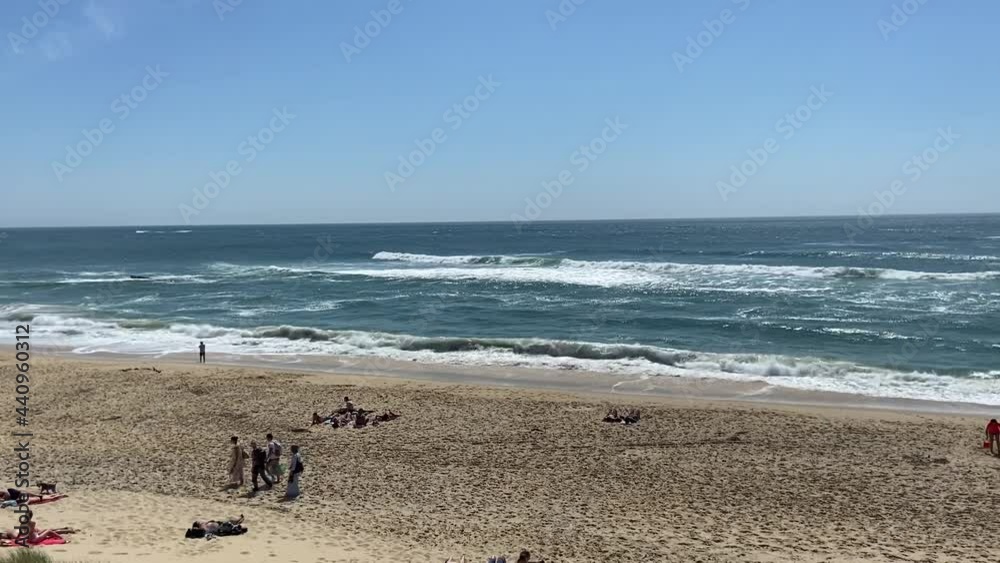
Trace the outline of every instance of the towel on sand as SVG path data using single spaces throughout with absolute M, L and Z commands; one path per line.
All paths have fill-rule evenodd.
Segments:
M 50 537 L 40 542 L 28 542 L 27 545 L 31 547 L 35 547 L 55 545 L 62 545 L 68 543 L 65 539 L 57 535 L 53 537 Z M 13 540 L 4 540 L 0 543 L 0 547 L 20 547 L 20 544 Z
M 33 497 L 28 500 L 27 504 L 32 505 L 54 502 L 67 497 L 69 495 L 63 494 L 57 494 L 55 495 L 47 495 L 42 498 Z M 11 500 L 0 503 L 0 508 L 4 509 L 18 506 L 18 501 Z
M 63 494 L 57 494 L 55 495 L 47 495 L 40 498 L 31 498 L 28 502 L 29 505 L 42 504 L 56 501 L 67 497 L 69 495 Z

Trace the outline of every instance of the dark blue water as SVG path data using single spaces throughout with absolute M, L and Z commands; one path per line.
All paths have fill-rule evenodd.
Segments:
M 889 396 L 1000 403 L 1000 216 L 881 217 L 871 228 L 850 238 L 844 228 L 855 219 L 801 219 L 534 223 L 517 230 L 511 223 L 473 224 L 156 227 L 8 230 L 0 242 L 0 316 L 7 324 L 31 319 L 33 330 L 49 344 L 70 346 L 80 353 L 101 351 L 150 354 L 191 350 L 201 338 L 213 351 L 237 354 L 347 354 L 463 364 L 512 365 L 594 370 L 652 377 L 677 376 L 767 380 L 778 385 Z

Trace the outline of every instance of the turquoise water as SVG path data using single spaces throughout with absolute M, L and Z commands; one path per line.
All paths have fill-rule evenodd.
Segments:
M 239 354 L 340 354 L 474 365 L 528 366 L 594 370 L 654 377 L 705 377 L 768 381 L 776 385 L 887 396 L 1000 404 L 1000 216 L 880 217 L 870 229 L 848 238 L 843 225 L 856 219 L 801 219 L 534 223 L 517 230 L 513 224 L 443 224 L 9 229 L 0 241 L 0 319 L 9 324 L 30 320 L 37 340 L 72 347 L 77 353 L 110 352 L 144 354 L 193 351 L 202 339 L 212 352 Z

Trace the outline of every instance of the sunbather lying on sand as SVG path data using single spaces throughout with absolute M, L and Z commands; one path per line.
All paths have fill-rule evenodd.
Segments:
M 391 411 L 386 411 L 382 414 L 371 417 L 373 411 L 367 411 L 363 409 L 356 409 L 355 411 L 348 413 L 336 411 L 328 416 L 322 416 L 315 412 L 312 414 L 312 425 L 328 424 L 333 428 L 347 427 L 352 425 L 356 428 L 361 428 L 370 424 L 375 425 L 393 420 L 401 416 Z
M 33 497 L 41 499 L 44 498 L 42 495 L 30 493 L 12 488 L 8 488 L 4 491 L 0 491 L 0 502 L 11 500 L 20 502 L 24 501 L 25 502 Z
M 640 420 L 640 411 L 637 409 L 610 409 L 602 421 L 606 422 L 615 423 L 620 423 L 628 425 L 637 424 Z
M 522 550 L 516 562 L 517 563 L 544 563 L 544 560 L 532 561 L 530 559 L 530 553 L 526 550 Z M 492 556 L 487 559 L 487 563 L 507 563 L 507 559 L 506 556 Z M 445 563 L 454 563 L 450 559 Z M 463 557 L 462 562 L 466 561 Z
M 79 533 L 79 530 L 69 527 L 38 530 L 36 522 L 33 519 L 33 512 L 29 510 L 26 514 L 27 521 L 27 534 L 22 534 L 20 529 L 14 529 L 6 531 L 0 531 L 0 540 L 19 540 L 24 539 L 26 543 L 33 544 L 39 543 L 47 539 L 67 534 Z
M 233 530 L 237 530 L 237 533 L 244 533 L 238 530 L 244 530 L 241 525 L 244 520 L 244 515 L 241 514 L 239 518 L 230 518 L 226 520 L 195 521 L 185 535 L 186 538 L 197 538 L 209 536 L 220 535 L 220 531 Z

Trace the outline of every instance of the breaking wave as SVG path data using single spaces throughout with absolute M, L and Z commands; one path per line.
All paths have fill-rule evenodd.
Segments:
M 840 266 L 811 267 L 807 266 L 778 266 L 762 264 L 700 264 L 665 262 L 609 261 L 590 261 L 561 258 L 506 256 L 441 256 L 381 251 L 375 254 L 373 260 L 397 262 L 435 266 L 453 266 L 448 269 L 363 270 L 357 270 L 352 273 L 384 277 L 428 279 L 438 277 L 457 277 L 467 279 L 482 277 L 508 278 L 514 281 L 532 276 L 504 274 L 488 268 L 454 268 L 454 266 L 506 266 L 510 269 L 531 270 L 545 269 L 568 272 L 581 271 L 619 273 L 609 281 L 628 282 L 620 274 L 629 272 L 641 274 L 634 278 L 634 283 L 646 283 L 670 276 L 749 276 L 794 278 L 909 281 L 916 280 L 931 280 L 959 282 L 989 280 L 1000 280 L 1000 271 L 954 272 L 928 272 L 875 268 Z M 534 276 L 544 281 L 557 281 L 558 276 Z M 567 277 L 567 283 L 573 283 L 572 277 Z
M 996 388 L 997 372 L 951 375 L 901 371 L 827 359 L 760 354 L 703 352 L 649 345 L 527 338 L 432 337 L 376 332 L 325 329 L 284 325 L 242 329 L 203 324 L 176 323 L 137 319 L 113 321 L 71 316 L 65 311 L 26 307 L 0 309 L 3 319 L 32 319 L 40 337 L 55 346 L 65 346 L 80 354 L 103 352 L 160 356 L 169 353 L 190 353 L 196 340 L 206 340 L 214 353 L 241 355 L 336 355 L 476 366 L 506 366 L 599 372 L 640 377 L 683 377 L 765 382 L 780 386 L 876 396 L 1000 405 L 1000 388 Z

